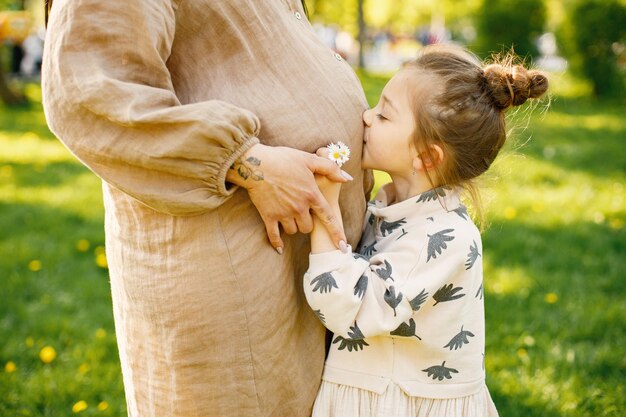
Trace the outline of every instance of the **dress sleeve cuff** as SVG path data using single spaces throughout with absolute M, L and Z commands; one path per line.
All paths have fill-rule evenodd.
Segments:
M 217 193 L 225 197 L 232 195 L 238 187 L 234 185 L 227 187 L 226 184 L 226 178 L 227 172 L 235 161 L 239 159 L 244 154 L 253 146 L 261 142 L 259 140 L 256 136 L 252 136 L 244 141 L 224 162 L 220 168 L 217 176 L 215 185 Z

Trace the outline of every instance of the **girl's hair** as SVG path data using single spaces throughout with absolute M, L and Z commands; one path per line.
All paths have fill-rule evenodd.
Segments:
M 548 90 L 548 79 L 544 73 L 534 70 L 528 70 L 521 65 L 513 65 L 514 56 L 510 54 L 506 57 L 484 67 L 476 56 L 459 47 L 451 45 L 426 46 L 416 59 L 406 64 L 403 69 L 421 71 L 433 75 L 441 82 L 434 86 L 435 90 L 425 102 L 417 99 L 412 100 L 416 119 L 415 144 L 419 153 L 430 155 L 429 144 L 438 144 L 444 152 L 444 160 L 434 168 L 435 179 L 426 171 L 432 185 L 462 186 L 468 192 L 480 218 L 482 218 L 479 194 L 472 180 L 484 173 L 490 167 L 506 140 L 505 112 L 512 107 L 523 104 L 530 98 L 538 98 Z
M 44 19 L 45 27 L 47 28 L 48 21 L 49 19 L 49 15 L 52 5 L 53 0 L 44 0 Z

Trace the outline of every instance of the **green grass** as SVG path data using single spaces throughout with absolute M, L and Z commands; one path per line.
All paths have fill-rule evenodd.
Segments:
M 488 385 L 502 417 L 618 417 L 626 408 L 626 357 L 623 350 L 626 345 L 626 157 L 624 113 L 616 104 L 590 101 L 584 97 L 585 87 L 566 79 L 557 81 L 552 105 L 548 113 L 535 112 L 527 129 L 515 132 L 515 139 L 483 181 L 488 226 L 484 233 Z M 80 400 L 88 405 L 81 415 L 121 416 L 126 414 L 112 318 L 110 293 L 106 268 L 102 268 L 103 214 L 99 180 L 77 162 L 46 129 L 36 85 L 27 90 L 34 103 L 29 108 L 0 109 L 0 359 L 0 416 L 68 416 Z M 374 103 L 387 78 L 360 73 L 370 102 Z M 46 364 L 38 356 L 44 346 L 53 347 L 58 356 Z M 522 113 L 513 119 L 525 126 Z M 104 402 L 109 408 L 97 409 Z
M 71 416 L 73 405 L 82 400 L 87 402 L 88 408 L 81 414 L 120 416 L 126 413 L 113 325 L 110 293 L 106 269 L 101 268 L 103 241 L 103 212 L 99 180 L 74 159 L 47 129 L 39 101 L 39 89 L 31 85 L 28 92 L 34 101 L 31 106 L 17 109 L 0 108 L 0 241 L 0 374 L 0 416 Z M 38 355 L 45 346 L 52 347 L 58 356 L 46 365 Z
M 492 223 L 484 239 L 488 334 L 487 338 L 489 382 L 496 402 L 507 416 L 619 416 L 626 408 L 623 382 L 626 378 L 626 358 L 623 353 L 626 340 L 626 283 L 623 278 L 626 268 L 626 190 L 626 158 L 624 112 L 615 106 L 556 96 L 548 113 L 535 118 L 526 130 L 517 134 L 518 138 L 527 142 L 501 158 L 488 181 L 488 193 L 493 198 L 487 214 Z

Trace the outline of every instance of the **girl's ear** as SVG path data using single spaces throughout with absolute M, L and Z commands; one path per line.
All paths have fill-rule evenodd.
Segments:
M 435 144 L 431 144 L 427 146 L 426 150 L 422 152 L 417 154 L 413 159 L 413 169 L 416 171 L 425 171 L 433 169 L 441 163 L 443 162 L 444 157 L 444 153 L 442 149 L 439 145 Z

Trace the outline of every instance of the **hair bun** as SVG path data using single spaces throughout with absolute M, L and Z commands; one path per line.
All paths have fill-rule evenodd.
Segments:
M 505 110 L 513 106 L 518 106 L 524 103 L 530 98 L 537 98 L 543 95 L 548 89 L 548 80 L 545 74 L 536 70 L 528 70 L 521 65 L 509 66 L 495 63 L 484 67 L 484 75 L 486 82 L 486 89 L 491 96 L 496 107 L 501 110 Z

